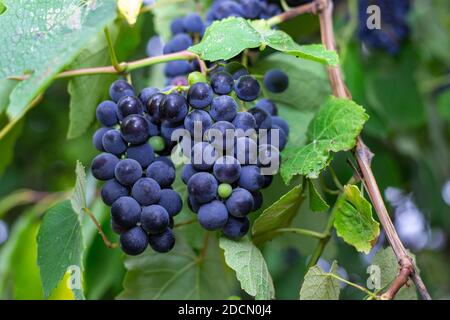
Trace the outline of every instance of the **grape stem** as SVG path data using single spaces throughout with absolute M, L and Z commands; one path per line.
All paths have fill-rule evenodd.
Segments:
M 384 299 L 393 299 L 399 290 L 408 283 L 408 279 L 412 278 L 422 298 L 428 300 L 432 300 L 421 278 L 417 272 L 413 261 L 408 255 L 399 237 L 391 220 L 375 178 L 371 168 L 371 161 L 374 155 L 364 143 L 360 136 L 358 136 L 354 153 L 361 173 L 361 177 L 373 205 L 385 232 L 391 246 L 396 256 L 399 263 L 400 269 L 398 276 L 392 283 L 390 287 L 382 297 Z M 319 14 L 322 42 L 326 49 L 336 51 L 332 17 L 333 9 L 333 4 L 332 0 L 320 0 L 324 4 Z M 342 71 L 339 65 L 327 68 L 330 83 L 335 96 L 341 98 L 351 99 L 351 94 L 344 83 Z
M 311 2 L 297 7 L 293 7 L 286 11 L 267 20 L 267 24 L 270 26 L 274 26 L 303 14 L 310 13 L 315 14 L 320 11 L 325 7 L 325 2 L 322 0 L 316 0 Z
M 86 208 L 82 208 L 82 209 L 90 218 L 93 222 L 95 226 L 102 238 L 104 243 L 107 248 L 113 249 L 118 247 L 118 245 L 117 243 L 113 243 L 108 239 L 106 235 L 103 231 L 100 224 L 99 223 L 95 216 L 90 209 L 85 207 Z
M 114 47 L 112 39 L 108 28 L 106 26 L 104 29 L 105 38 L 107 43 L 109 53 L 111 60 L 111 62 L 115 70 L 119 73 L 123 72 L 124 70 L 124 66 L 119 63 L 117 57 Z
M 102 74 L 118 74 L 123 72 L 127 72 L 157 64 L 180 60 L 192 60 L 197 59 L 199 63 L 202 72 L 205 73 L 206 69 L 205 63 L 201 60 L 197 54 L 190 52 L 186 50 L 175 53 L 167 54 L 145 58 L 129 62 L 125 62 L 119 63 L 120 72 L 113 66 L 96 67 L 71 70 L 64 71 L 58 74 L 55 78 L 65 78 L 79 76 Z M 20 76 L 11 76 L 7 79 L 16 80 L 25 80 L 31 76 L 29 75 L 22 75 Z

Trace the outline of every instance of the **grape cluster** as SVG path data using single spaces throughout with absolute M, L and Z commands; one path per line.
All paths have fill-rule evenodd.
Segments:
M 166 44 L 162 44 L 162 39 L 158 36 L 151 37 L 147 44 L 147 52 L 148 56 L 156 56 L 162 54 L 169 54 L 185 50 L 202 39 L 207 26 L 216 20 L 220 20 L 231 16 L 242 17 L 248 19 L 267 19 L 282 12 L 279 5 L 266 0 L 215 0 L 209 10 L 204 21 L 200 15 L 196 13 L 190 13 L 184 16 L 176 18 L 172 21 L 170 26 L 172 37 Z M 198 62 L 195 60 L 191 62 L 185 61 L 173 61 L 166 64 L 164 70 L 168 85 L 177 86 L 183 86 L 188 84 L 187 74 L 199 70 Z
M 388 0 L 359 0 L 359 21 L 358 36 L 365 46 L 369 48 L 384 50 L 390 54 L 397 54 L 400 49 L 402 41 L 409 35 L 408 19 L 408 15 L 410 7 L 410 0 L 398 0 L 394 1 Z M 381 28 L 368 29 L 367 25 L 367 18 L 368 20 L 367 8 L 371 5 L 376 5 L 380 8 L 381 22 Z
M 175 179 L 175 167 L 171 160 L 163 155 L 167 150 L 165 141 L 162 135 L 164 124 L 160 123 L 163 117 L 150 112 L 161 96 L 156 88 L 145 88 L 137 97 L 133 87 L 124 80 L 117 80 L 111 86 L 109 92 L 111 100 L 101 102 L 96 109 L 96 118 L 103 126 L 96 131 L 93 137 L 93 144 L 101 153 L 93 159 L 91 167 L 92 174 L 98 179 L 105 182 L 101 190 L 101 195 L 105 204 L 111 207 L 111 222 L 113 231 L 120 234 L 120 243 L 124 252 L 130 255 L 136 255 L 142 253 L 149 244 L 156 252 L 168 252 L 174 247 L 175 239 L 171 229 L 173 225 L 173 217 L 181 211 L 182 201 L 178 193 L 172 190 L 171 186 Z M 177 112 L 177 118 L 182 119 L 187 112 L 187 108 L 185 113 Z
M 282 12 L 279 5 L 266 0 L 215 0 L 207 13 L 206 20 L 210 22 L 223 19 L 229 17 L 241 17 L 247 19 L 267 19 Z
M 275 161 L 279 163 L 280 152 L 286 144 L 289 131 L 288 123 L 278 116 L 278 111 L 274 102 L 268 99 L 259 99 L 254 106 L 246 111 L 239 111 L 239 107 L 255 101 L 259 97 L 261 89 L 259 82 L 242 66 L 230 73 L 225 70 L 218 70 L 211 75 L 209 83 L 198 82 L 190 86 L 187 96 L 187 101 L 191 108 L 184 121 L 184 127 L 189 134 L 189 139 L 181 141 L 183 154 L 191 161 L 182 168 L 182 179 L 188 190 L 188 204 L 191 210 L 198 214 L 198 221 L 205 230 L 221 230 L 226 237 L 233 239 L 238 239 L 244 236 L 249 229 L 250 223 L 247 216 L 262 206 L 262 195 L 260 190 L 269 186 L 272 181 L 272 175 L 263 174 L 262 169 L 268 167 Z M 288 76 L 280 70 L 270 70 L 264 75 L 263 83 L 268 91 L 279 93 L 284 91 L 288 86 Z M 271 140 L 275 131 L 278 135 L 277 143 Z

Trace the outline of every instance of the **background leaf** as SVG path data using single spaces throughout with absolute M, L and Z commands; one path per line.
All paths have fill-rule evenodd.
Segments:
M 81 228 L 77 213 L 73 210 L 70 200 L 66 200 L 55 205 L 46 212 L 44 217 L 37 237 L 38 249 L 38 263 L 45 297 L 49 296 L 64 276 L 70 266 L 76 266 L 83 270 L 82 254 L 84 249 Z
M 173 299 L 177 300 L 194 299 L 225 299 L 232 294 L 232 282 L 230 282 L 229 274 L 223 261 L 223 257 L 215 241 L 210 241 L 205 258 L 201 261 L 198 256 L 182 239 L 177 238 L 176 244 L 173 250 L 166 254 L 156 253 L 149 249 L 139 256 L 126 258 L 125 265 L 127 272 L 124 282 L 124 290 L 117 299 L 147 299 L 156 300 Z
M 220 246 L 224 251 L 226 263 L 236 272 L 236 278 L 240 281 L 242 289 L 257 300 L 269 300 L 275 298 L 275 291 L 273 283 L 264 258 L 259 250 L 248 238 L 244 238 L 238 241 L 234 241 L 222 237 L 220 240 Z
M 81 2 L 77 0 L 57 0 L 49 2 L 18 0 L 6 0 L 2 1 L 8 9 L 0 17 L 0 27 L 4 32 L 0 42 L 0 78 L 21 75 L 27 72 L 33 72 L 29 79 L 21 82 L 15 87 L 10 96 L 10 104 L 7 111 L 11 119 L 19 118 L 23 113 L 26 107 L 44 88 L 48 86 L 55 75 L 66 65 L 73 60 L 86 43 L 116 17 L 115 0 L 110 0 L 90 2 Z
M 313 182 L 309 179 L 308 180 L 308 187 L 309 201 L 309 205 L 311 210 L 317 212 L 323 212 L 329 209 L 329 205 L 327 203 L 323 198 L 316 188 Z
M 338 58 L 336 53 L 325 49 L 322 45 L 312 45 L 300 46 L 286 33 L 280 30 L 276 30 L 272 29 L 262 20 L 252 22 L 238 17 L 232 17 L 213 22 L 207 29 L 200 43 L 189 48 L 189 50 L 197 54 L 204 60 L 211 61 L 228 60 L 236 56 L 245 49 L 259 47 L 262 49 L 267 46 L 294 56 L 326 64 L 333 65 L 337 64 Z M 228 37 L 231 33 L 234 37 Z
M 286 227 L 290 225 L 304 199 L 302 185 L 298 185 L 292 189 L 269 207 L 253 222 L 252 233 L 256 242 L 260 242 L 269 240 L 274 236 L 272 232 L 277 229 Z
M 310 143 L 302 147 L 288 150 L 282 164 L 281 171 L 281 175 L 287 184 L 293 176 L 299 174 L 304 175 L 310 178 L 316 178 L 319 174 L 328 164 L 330 160 L 330 151 L 335 152 L 349 150 L 354 147 L 357 137 L 361 131 L 364 123 L 368 118 L 362 107 L 350 100 L 330 97 L 320 109 L 308 128 L 308 136 Z
M 381 277 L 381 288 L 385 288 L 390 285 L 392 281 L 396 278 L 399 270 L 399 267 L 397 259 L 391 247 L 387 247 L 379 250 L 374 257 L 372 261 L 372 266 L 378 266 L 381 273 L 380 275 Z M 409 286 L 404 286 L 400 289 L 395 298 L 397 300 L 417 300 L 417 294 L 415 286 L 410 280 L 409 282 Z M 408 254 L 413 260 L 415 263 L 415 256 L 408 251 Z M 418 269 L 417 272 L 421 272 Z
M 330 273 L 337 274 L 338 268 L 337 262 L 335 260 L 332 265 L 329 273 L 325 272 L 318 266 L 311 267 L 308 271 L 306 275 L 302 286 L 300 292 L 300 300 L 339 300 L 340 288 L 338 280 L 329 275 Z
M 369 253 L 376 241 L 380 232 L 379 223 L 373 219 L 372 212 L 372 206 L 361 194 L 357 186 L 353 185 L 345 185 L 343 195 L 338 198 L 332 212 L 334 216 L 334 226 L 336 229 L 337 235 L 343 238 L 345 242 L 353 246 L 359 251 Z

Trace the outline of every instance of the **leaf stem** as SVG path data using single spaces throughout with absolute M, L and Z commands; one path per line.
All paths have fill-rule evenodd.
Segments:
M 196 219 L 193 219 L 189 220 L 175 224 L 174 227 L 175 228 L 181 227 L 184 226 L 194 223 L 198 220 Z
M 111 62 L 115 70 L 119 73 L 123 72 L 124 70 L 124 66 L 119 63 L 117 57 L 112 40 L 108 27 L 105 27 L 104 30 L 105 37 L 107 44 L 109 53 L 111 60 Z
M 174 53 L 168 54 L 145 58 L 129 62 L 124 62 L 120 63 L 121 68 L 128 72 L 141 68 L 146 67 L 157 64 L 162 63 L 179 60 L 187 60 L 200 59 L 197 55 L 191 52 L 187 51 L 182 51 Z M 65 78 L 77 76 L 93 75 L 98 74 L 118 74 L 117 70 L 112 66 L 106 66 L 102 67 L 98 67 L 86 68 L 71 70 L 64 71 L 58 74 L 55 78 Z M 7 79 L 18 80 L 26 80 L 31 75 L 23 75 L 21 76 L 11 76 Z
M 335 171 L 332 166 L 329 166 L 328 169 L 332 178 L 333 181 L 335 185 L 339 190 L 343 190 L 343 186 L 341 182 L 339 180 L 335 172 Z
M 273 233 L 295 233 L 300 235 L 307 236 L 319 239 L 323 239 L 327 236 L 325 234 L 311 230 L 307 229 L 297 228 L 281 228 L 273 231 Z
M 85 207 L 85 208 L 81 209 L 86 213 L 87 213 L 90 218 L 93 222 L 98 232 L 101 236 L 106 247 L 113 249 L 118 247 L 118 245 L 119 244 L 110 242 L 109 240 L 103 231 L 100 224 L 99 223 L 95 216 L 91 211 L 90 209 Z
M 322 237 L 316 247 L 308 263 L 307 270 L 315 265 L 316 265 L 331 237 L 331 231 L 333 227 L 334 223 L 334 217 L 333 210 L 331 210 L 331 213 L 324 231 L 322 234 Z
M 270 26 L 274 26 L 303 14 L 308 13 L 316 14 L 318 12 L 323 9 L 324 5 L 325 5 L 323 0 L 316 0 L 309 3 L 295 7 L 290 8 L 286 11 L 267 20 L 267 24 Z
M 363 292 L 370 296 L 373 299 L 379 300 L 381 298 L 366 288 L 357 284 L 347 280 L 333 273 L 327 273 L 327 275 L 334 278 L 338 280 Z

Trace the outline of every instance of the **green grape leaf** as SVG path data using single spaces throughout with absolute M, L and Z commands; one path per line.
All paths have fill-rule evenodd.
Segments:
M 376 253 L 372 261 L 371 267 L 372 265 L 371 271 L 373 272 L 371 276 L 374 277 L 374 283 L 377 283 L 380 288 L 385 288 L 389 286 L 398 274 L 399 270 L 399 265 L 396 257 L 391 247 L 386 247 L 388 248 L 381 249 Z M 417 300 L 417 294 L 415 285 L 409 280 L 409 286 L 403 286 L 396 295 L 395 298 L 397 300 Z M 415 256 L 408 251 L 408 254 L 413 260 L 416 266 L 415 260 Z M 377 270 L 373 269 L 373 267 L 377 267 Z M 420 269 L 415 271 L 420 273 Z
M 234 241 L 222 237 L 220 240 L 220 246 L 224 251 L 226 264 L 236 272 L 236 276 L 241 284 L 241 288 L 250 295 L 255 297 L 256 300 L 268 300 L 273 299 L 275 295 L 275 291 L 272 279 L 263 256 L 260 251 L 248 238 L 244 238 L 238 241 Z
M 213 22 L 206 30 L 201 42 L 189 48 L 189 50 L 200 55 L 202 59 L 210 61 L 228 60 L 238 55 L 239 53 L 248 48 L 256 48 L 262 45 L 260 34 L 256 31 L 247 19 L 231 17 L 223 20 Z
M 310 268 L 305 276 L 303 284 L 300 291 L 300 300 L 339 300 L 340 289 L 339 282 L 336 278 L 333 277 L 329 274 L 337 274 L 338 266 L 335 260 L 332 265 L 329 273 L 325 272 L 317 265 Z
M 281 30 L 273 29 L 269 26 L 265 20 L 257 20 L 252 22 L 252 26 L 259 32 L 263 41 L 263 45 L 266 45 L 276 50 L 292 55 L 296 57 L 318 62 L 329 65 L 337 65 L 339 61 L 337 53 L 334 51 L 326 50 L 321 44 L 303 45 L 299 45 L 292 39 L 290 35 Z
M 17 82 L 12 80 L 6 79 L 0 79 L 0 114 L 2 114 L 4 110 L 8 107 L 9 101 L 9 96 L 12 91 L 17 84 Z
M 236 56 L 244 50 L 250 48 L 258 48 L 263 49 L 267 46 L 279 51 L 298 57 L 330 65 L 335 65 L 339 62 L 336 52 L 327 50 L 321 45 L 307 45 L 303 46 L 298 44 L 286 33 L 280 30 L 273 30 L 264 20 L 251 21 L 236 17 L 231 17 L 223 20 L 213 22 L 206 30 L 201 42 L 189 48 L 189 50 L 197 54 L 204 60 L 213 61 L 224 60 L 228 60 Z
M 308 180 L 309 201 L 309 206 L 312 211 L 317 212 L 323 212 L 329 209 L 329 205 L 327 203 L 316 188 L 313 182 L 309 179 Z
M 378 238 L 380 232 L 379 223 L 373 219 L 372 212 L 372 206 L 361 194 L 357 186 L 353 185 L 345 185 L 343 194 L 337 200 L 332 213 L 335 217 L 334 224 L 338 236 L 344 239 L 344 241 L 353 246 L 359 251 L 362 252 L 369 253 Z
M 82 232 L 80 222 L 77 214 L 72 207 L 70 200 L 65 200 L 57 204 L 48 210 L 45 214 L 37 237 L 38 249 L 38 257 L 37 261 L 40 269 L 40 274 L 45 298 L 49 296 L 64 276 L 71 268 L 76 267 L 79 271 L 83 270 L 83 265 L 82 258 L 84 249 Z M 83 298 L 83 293 L 82 289 L 73 288 L 74 293 L 77 298 Z
M 108 88 L 115 76 L 113 75 L 93 75 L 87 76 L 74 77 L 70 80 L 68 86 L 68 91 L 71 97 L 69 106 L 70 110 L 69 117 L 70 122 L 67 137 L 69 139 L 76 138 L 83 135 L 92 123 L 95 117 L 95 111 L 98 104 L 107 97 Z M 99 42 L 105 45 L 93 48 L 88 48 L 84 49 L 71 65 L 70 68 L 73 69 L 107 65 L 110 60 L 108 50 L 105 43 L 103 34 L 102 33 Z
M 173 300 L 200 299 L 224 299 L 233 294 L 233 290 L 231 274 L 224 263 L 222 255 L 216 243 L 211 238 L 204 258 L 202 260 L 186 243 L 183 238 L 177 237 L 176 243 L 173 250 L 165 254 L 156 253 L 149 249 L 139 256 L 125 258 L 125 265 L 127 272 L 123 284 L 124 290 L 117 299 L 162 300 L 169 299 Z
M 58 72 L 71 62 L 85 45 L 91 39 L 116 17 L 116 5 L 114 0 L 96 1 L 63 0 L 45 1 L 5 0 L 3 2 L 7 9 L 0 17 L 0 27 L 2 31 L 2 36 L 0 40 L 0 78 L 29 74 L 29 78 L 21 82 L 15 87 L 10 96 L 10 101 L 7 111 L 11 121 L 21 117 L 25 112 L 28 104 L 49 85 Z
M 83 214 L 83 208 L 87 208 L 86 197 L 86 176 L 85 169 L 81 162 L 77 161 L 75 170 L 76 176 L 76 181 L 74 190 L 71 199 L 71 204 L 73 209 L 80 217 L 80 222 Z
M 280 228 L 289 227 L 297 212 L 303 202 L 304 198 L 302 185 L 298 185 L 285 194 L 281 198 L 266 209 L 263 212 L 253 223 L 252 232 L 255 243 L 263 242 L 269 240 L 274 236 L 273 231 Z
M 17 140 L 20 136 L 23 130 L 24 124 L 24 119 L 22 119 L 8 132 L 1 138 L 1 146 L 2 154 L 0 158 L 0 177 L 14 158 L 14 150 Z M 0 118 L 2 118 L 2 115 L 0 115 Z
M 321 171 L 328 165 L 331 160 L 330 152 L 346 151 L 351 149 L 355 146 L 357 137 L 360 133 L 368 117 L 363 108 L 350 100 L 330 97 L 320 108 L 315 117 L 309 125 L 307 133 L 310 143 L 299 148 L 292 148 L 286 149 L 281 168 L 281 174 L 286 184 L 297 174 L 304 175 L 310 178 L 317 178 Z

